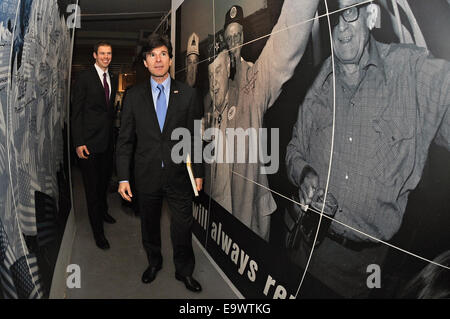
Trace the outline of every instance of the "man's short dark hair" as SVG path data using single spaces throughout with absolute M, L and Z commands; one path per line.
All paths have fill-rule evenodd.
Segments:
M 167 47 L 170 59 L 172 59 L 173 56 L 172 51 L 172 45 L 167 35 L 163 35 L 155 33 L 153 33 L 148 37 L 148 41 L 146 46 L 143 48 L 142 52 L 142 56 L 143 60 L 146 60 L 147 54 L 151 52 L 154 49 L 162 46 L 166 46 Z
M 93 49 L 96 54 L 98 53 L 98 48 L 101 46 L 109 46 L 112 50 L 112 45 L 108 42 L 104 40 L 101 40 L 99 41 L 95 44 Z

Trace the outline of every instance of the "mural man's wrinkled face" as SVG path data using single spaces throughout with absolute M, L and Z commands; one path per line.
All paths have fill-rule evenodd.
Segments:
M 367 4 L 349 8 L 338 13 L 333 14 L 335 15 L 339 15 L 339 21 L 333 30 L 333 39 L 334 53 L 339 62 L 346 64 L 358 64 L 368 42 L 369 36 L 369 30 L 366 23 L 367 19 Z M 361 1 L 355 0 L 339 0 L 339 7 L 344 8 L 358 3 Z M 337 16 L 333 17 L 337 19 Z
M 225 31 L 224 36 L 225 34 L 225 39 L 230 50 L 235 59 L 240 59 L 241 55 L 241 50 L 244 38 L 243 35 L 243 27 L 239 23 L 233 22 L 228 25 Z
M 226 95 L 228 91 L 228 80 L 230 73 L 230 58 L 228 52 L 221 52 L 212 63 L 208 66 L 209 80 L 209 86 L 211 98 L 217 107 L 222 107 L 225 100 Z

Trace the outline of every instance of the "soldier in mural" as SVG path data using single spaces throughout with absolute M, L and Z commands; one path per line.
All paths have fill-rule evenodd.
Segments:
M 224 36 L 228 46 L 231 50 L 231 71 L 230 71 L 232 80 L 237 81 L 238 87 L 241 83 L 245 83 L 247 70 L 254 65 L 252 62 L 245 61 L 241 56 L 241 51 L 244 40 L 244 30 L 242 22 L 244 18 L 243 14 L 243 10 L 241 6 L 235 5 L 230 8 L 226 14 L 224 28 Z
M 313 17 L 319 1 L 300 1 L 286 0 L 284 4 L 278 21 L 261 54 L 253 66 L 248 66 L 236 91 L 225 92 L 225 88 L 221 81 L 215 81 L 230 73 L 230 57 L 222 52 L 216 59 L 217 63 L 211 64 L 209 68 L 210 80 L 210 94 L 214 102 L 213 123 L 222 131 L 227 128 L 233 128 L 247 131 L 261 128 L 264 114 L 272 105 L 281 93 L 282 86 L 292 75 L 305 50 L 311 29 Z M 235 157 L 227 161 L 228 171 L 218 175 L 212 182 L 212 188 L 218 187 L 228 189 L 227 194 L 223 196 L 227 201 L 224 207 L 243 223 L 267 242 L 269 238 L 271 214 L 275 211 L 276 205 L 271 193 L 268 189 L 254 184 L 256 183 L 268 187 L 267 175 L 261 173 L 261 163 L 238 162 L 238 158 L 243 155 L 245 159 L 249 159 L 249 149 L 247 144 L 243 149 L 237 149 L 237 144 L 233 153 Z M 227 26 L 240 17 L 238 8 L 234 7 L 227 14 Z M 219 155 L 233 150 L 217 150 Z M 300 21 L 307 21 L 297 26 L 291 27 Z M 283 32 L 279 32 L 282 28 L 286 28 Z M 263 146 L 264 141 L 258 143 Z
M 191 34 L 188 40 L 186 56 L 186 83 L 191 87 L 195 87 L 197 80 L 198 67 L 199 57 L 199 37 L 195 32 Z
M 232 213 L 231 184 L 232 174 L 232 163 L 228 163 L 223 161 L 225 154 L 222 152 L 226 151 L 223 137 L 226 131 L 228 118 L 224 112 L 228 109 L 230 98 L 234 101 L 237 99 L 238 89 L 233 81 L 229 81 L 230 73 L 231 59 L 227 45 L 221 36 L 217 36 L 215 42 L 212 37 L 209 47 L 208 74 L 209 72 L 209 93 L 207 97 L 214 96 L 214 101 L 209 102 L 212 106 L 203 121 L 211 124 L 221 132 L 217 137 L 204 134 L 205 141 L 210 141 L 214 138 L 215 148 L 214 159 L 221 159 L 220 163 L 211 160 L 211 165 L 207 166 L 206 175 L 205 191 L 220 205 L 230 213 Z M 210 126 L 206 123 L 206 127 Z
M 368 264 L 382 265 L 389 246 L 379 242 L 391 240 L 401 226 L 409 194 L 417 185 L 422 175 L 430 144 L 434 140 L 444 147 L 450 150 L 450 63 L 444 60 L 432 58 L 427 50 L 413 45 L 387 44 L 376 41 L 371 32 L 380 18 L 380 9 L 377 5 L 359 0 L 339 0 L 339 9 L 352 6 L 331 16 L 333 52 L 335 64 L 333 69 L 332 56 L 326 60 L 300 108 L 291 140 L 287 148 L 286 164 L 290 181 L 299 188 L 299 197 L 302 204 L 312 204 L 316 195 L 327 187 L 330 195 L 337 200 L 337 209 L 324 239 L 314 250 L 307 270 L 342 297 L 368 297 L 371 291 L 366 284 Z M 302 267 L 306 266 L 310 249 L 301 244 L 295 261 Z M 327 181 L 330 160 L 332 165 L 328 183 Z

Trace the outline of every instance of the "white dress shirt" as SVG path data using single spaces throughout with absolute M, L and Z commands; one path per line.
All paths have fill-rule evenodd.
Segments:
M 95 63 L 94 65 L 96 69 L 99 76 L 101 82 L 103 87 L 103 81 L 104 77 L 103 74 L 106 73 L 106 79 L 109 86 L 109 94 L 111 98 L 111 82 L 110 77 L 108 72 L 108 68 L 106 71 L 104 71 Z

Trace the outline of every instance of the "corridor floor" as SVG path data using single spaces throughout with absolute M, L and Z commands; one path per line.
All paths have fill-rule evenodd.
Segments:
M 174 278 L 175 271 L 172 259 L 172 251 L 169 230 L 169 212 L 166 204 L 164 204 L 161 225 L 162 239 L 163 266 L 154 282 L 147 284 L 141 283 L 141 276 L 147 265 L 146 257 L 141 242 L 140 221 L 129 208 L 122 208 L 120 196 L 117 192 L 111 192 L 108 197 L 109 213 L 118 221 L 114 224 L 105 224 L 105 234 L 112 247 L 108 250 L 104 251 L 96 247 L 89 224 L 83 186 L 79 170 L 74 167 L 72 175 L 76 232 L 70 264 L 79 264 L 81 272 L 81 288 L 66 288 L 66 298 L 83 299 L 223 299 L 236 299 L 239 295 L 228 284 L 206 255 L 194 238 L 193 245 L 196 261 L 194 276 L 202 285 L 203 291 L 199 293 L 194 293 L 187 290 L 182 282 L 178 281 Z

